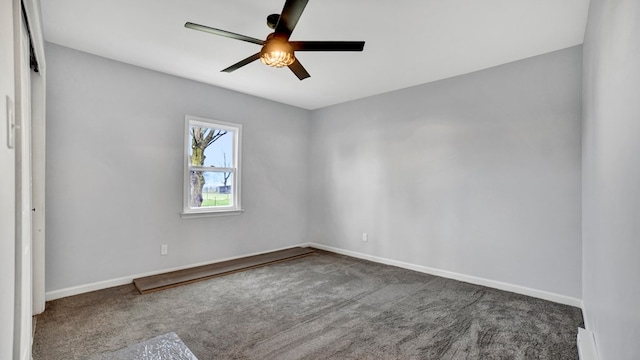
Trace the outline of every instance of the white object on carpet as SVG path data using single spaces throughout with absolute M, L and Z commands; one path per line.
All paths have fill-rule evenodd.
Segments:
M 595 340 L 593 332 L 582 328 L 578 328 L 577 340 L 577 344 L 579 356 L 579 360 L 599 360 L 595 344 Z
M 198 360 L 195 356 L 174 332 L 171 332 L 127 347 L 114 352 L 101 354 L 90 359 L 92 360 Z

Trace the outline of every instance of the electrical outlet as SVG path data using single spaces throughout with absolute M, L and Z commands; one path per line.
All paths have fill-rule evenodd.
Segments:
M 362 234 L 362 240 L 363 242 L 367 242 L 368 240 L 368 233 L 364 232 Z
M 162 244 L 161 247 L 161 255 L 168 255 L 168 245 L 166 244 Z

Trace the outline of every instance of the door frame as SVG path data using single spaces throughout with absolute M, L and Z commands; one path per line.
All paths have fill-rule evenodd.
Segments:
M 45 181 L 46 147 L 46 64 L 44 50 L 44 39 L 42 29 L 40 0 L 23 0 L 22 4 L 27 21 L 31 43 L 32 54 L 37 64 L 37 72 L 31 72 L 31 142 L 32 172 L 32 208 L 35 209 L 32 214 L 32 248 L 33 308 L 33 316 L 43 312 L 45 308 L 45 208 Z
M 39 0 L 13 0 L 14 59 L 15 115 L 17 127 L 16 132 L 15 167 L 15 271 L 13 360 L 30 360 L 33 337 L 33 315 L 43 311 L 45 294 L 44 277 L 45 270 L 44 257 L 44 221 L 45 205 L 44 200 L 45 178 L 45 129 L 46 69 L 44 55 L 44 40 L 42 34 Z

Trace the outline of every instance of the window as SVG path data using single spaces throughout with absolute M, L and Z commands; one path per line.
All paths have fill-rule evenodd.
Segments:
M 183 217 L 209 215 L 233 214 L 242 211 L 240 203 L 240 163 L 241 125 L 188 116 L 185 116 L 184 186 L 184 202 Z

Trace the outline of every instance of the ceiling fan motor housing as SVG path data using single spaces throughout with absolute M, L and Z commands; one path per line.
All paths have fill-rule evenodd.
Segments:
M 268 16 L 267 17 L 267 24 L 269 28 L 274 29 L 275 29 L 278 22 L 280 18 L 280 14 L 272 14 Z

